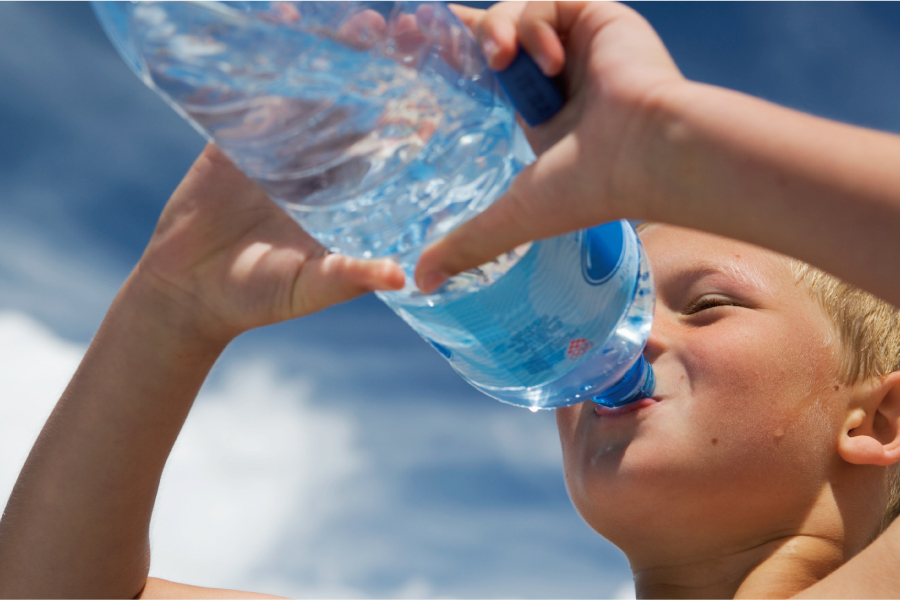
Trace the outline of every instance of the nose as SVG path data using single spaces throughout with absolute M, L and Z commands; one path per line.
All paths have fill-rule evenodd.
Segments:
M 669 328 L 669 323 L 666 322 L 668 315 L 668 310 L 657 301 L 654 311 L 654 318 L 650 333 L 643 352 L 645 359 L 652 364 L 662 354 L 668 349 L 667 333 Z

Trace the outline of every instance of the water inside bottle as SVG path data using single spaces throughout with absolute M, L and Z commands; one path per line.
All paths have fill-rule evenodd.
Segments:
M 332 251 L 365 258 L 393 257 L 411 274 L 421 248 L 489 205 L 531 158 L 515 152 L 510 143 L 516 129 L 514 113 L 490 79 L 480 86 L 477 68 L 461 74 L 449 65 L 431 41 L 413 52 L 386 34 L 380 42 L 364 50 L 322 32 L 322 28 L 304 29 L 302 19 L 297 24 L 273 23 L 269 12 L 205 7 L 206 3 L 163 3 L 136 6 L 131 23 L 142 45 L 146 78 L 311 234 Z M 466 286 L 476 279 L 487 285 L 523 253 L 514 251 L 495 264 L 456 280 L 454 286 Z M 331 18 L 336 23 L 347 17 L 336 12 Z

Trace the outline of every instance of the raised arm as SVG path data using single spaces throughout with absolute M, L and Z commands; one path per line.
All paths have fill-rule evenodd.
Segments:
M 492 68 L 503 68 L 512 59 L 518 40 L 549 75 L 561 74 L 567 84 L 568 104 L 553 120 L 526 132 L 541 157 L 515 180 L 509 192 L 479 216 L 455 230 L 424 253 L 417 269 L 417 282 L 425 289 L 433 289 L 445 276 L 480 264 L 519 244 L 619 218 L 660 221 L 703 230 L 754 243 L 805 260 L 900 306 L 900 279 L 895 276 L 900 247 L 900 137 L 817 118 L 733 91 L 684 80 L 649 23 L 625 6 L 608 3 L 543 3 L 499 5 L 487 12 L 458 8 L 458 13 L 475 29 L 492 57 Z
M 0 597 L 134 597 L 138 595 L 221 597 L 227 592 L 147 580 L 150 561 L 148 528 L 162 469 L 205 376 L 227 343 L 245 329 L 303 315 L 374 289 L 392 289 L 403 285 L 403 272 L 386 261 L 365 262 L 327 254 L 214 147 L 207 148 L 172 196 L 146 252 L 118 294 L 77 371 L 43 429 L 23 469 L 0 522 Z
M 896 265 L 900 255 L 900 142 L 898 136 L 821 119 L 721 88 L 691 83 L 670 90 L 650 103 L 647 116 L 640 124 L 630 152 L 642 156 L 640 161 L 627 161 L 619 179 L 626 195 L 640 198 L 643 218 L 696 228 L 747 241 L 804 260 L 900 307 L 900 285 Z
M 495 69 L 503 69 L 514 56 L 518 41 L 549 76 L 562 74 L 568 88 L 568 105 L 552 120 L 526 132 L 539 157 L 495 204 L 424 251 L 417 268 L 416 281 L 427 292 L 449 275 L 476 266 L 524 242 L 575 230 L 613 219 L 630 218 L 666 222 L 736 238 L 803 259 L 900 307 L 900 286 L 897 267 L 900 254 L 900 137 L 801 114 L 747 95 L 683 79 L 652 28 L 630 8 L 610 3 L 542 3 L 498 5 L 486 12 L 459 7 L 456 11 L 477 33 Z M 900 592 L 900 523 L 897 519 L 874 543 L 800 595 L 810 597 L 896 597 Z

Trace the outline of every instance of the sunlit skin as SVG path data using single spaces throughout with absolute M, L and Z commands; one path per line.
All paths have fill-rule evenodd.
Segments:
M 632 565 L 638 597 L 900 597 L 900 519 L 873 540 L 887 503 L 887 468 L 900 462 L 900 370 L 847 386 L 837 380 L 838 348 L 831 324 L 780 256 L 750 245 L 661 224 L 642 233 L 659 289 L 655 326 L 645 352 L 657 372 L 658 397 L 625 413 L 597 412 L 591 402 L 558 411 L 566 479 L 574 504 L 591 526 L 623 549 Z M 900 137 L 807 116 L 736 92 L 685 80 L 651 26 L 630 8 L 610 2 L 498 4 L 487 11 L 461 8 L 456 14 L 475 32 L 494 70 L 506 68 L 521 45 L 550 77 L 561 76 L 568 102 L 555 118 L 525 132 L 539 156 L 490 207 L 423 251 L 415 279 L 426 293 L 454 274 L 481 265 L 517 245 L 621 218 L 633 218 L 713 232 L 797 257 L 900 307 L 900 169 Z M 228 342 L 248 329 L 315 312 L 368 291 L 402 288 L 405 275 L 396 264 L 329 255 L 214 148 L 208 146 L 169 201 L 146 252 L 116 297 L 81 364 L 38 438 L 0 520 L 0 597 L 246 597 L 247 593 L 190 586 L 149 578 L 151 513 L 164 466 L 203 380 Z M 357 34 L 380 35 L 370 12 L 342 33 L 352 42 Z M 404 26 L 393 30 L 411 44 L 418 39 Z
M 802 590 L 841 564 L 847 549 L 854 554 L 867 542 L 865 530 L 845 534 L 836 496 L 832 489 L 837 463 L 836 445 L 853 388 L 841 384 L 838 377 L 839 355 L 836 334 L 824 312 L 802 284 L 796 281 L 786 258 L 757 247 L 708 234 L 656 224 L 642 234 L 659 292 L 655 319 L 645 353 L 656 371 L 658 403 L 620 415 L 599 416 L 592 401 L 556 411 L 569 493 L 581 515 L 597 531 L 625 551 L 635 572 L 638 591 L 660 596 L 731 596 L 750 571 L 771 555 L 787 584 L 780 592 Z M 877 524 L 877 506 L 854 521 L 871 531 Z M 789 558 L 802 551 L 804 561 Z M 748 595 L 766 595 L 762 589 Z

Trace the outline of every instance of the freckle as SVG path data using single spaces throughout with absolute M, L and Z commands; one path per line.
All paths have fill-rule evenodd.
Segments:
M 716 438 L 712 438 L 711 443 L 712 441 L 712 445 L 717 445 L 718 443 L 718 439 Z
M 839 385 L 834 385 L 834 391 L 838 391 L 840 387 Z

